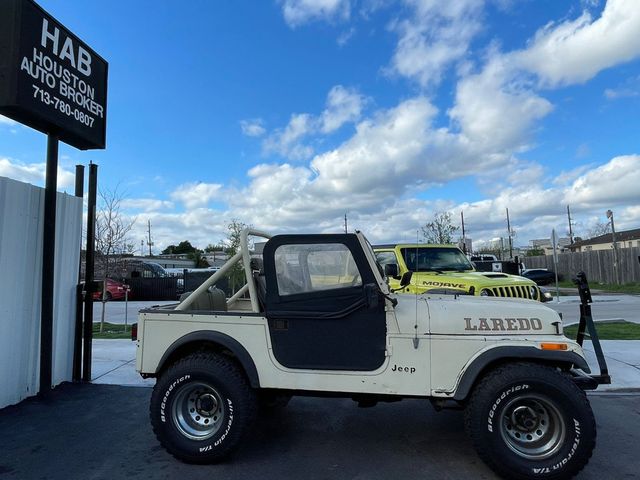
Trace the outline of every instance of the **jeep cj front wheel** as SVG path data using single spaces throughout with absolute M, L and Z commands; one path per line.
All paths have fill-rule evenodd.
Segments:
M 553 368 L 529 363 L 518 363 L 497 368 L 484 377 L 473 392 L 465 413 L 465 422 L 468 433 L 479 455 L 492 469 L 505 478 L 522 479 L 536 478 L 555 479 L 571 478 L 587 464 L 595 445 L 596 431 L 593 414 L 585 394 L 565 375 Z
M 178 459 L 191 463 L 211 463 L 221 460 L 235 449 L 255 416 L 256 404 L 255 395 L 243 373 L 234 361 L 223 356 L 211 353 L 196 353 L 179 360 L 167 369 L 158 380 L 153 390 L 150 407 L 150 416 L 154 432 L 163 447 Z

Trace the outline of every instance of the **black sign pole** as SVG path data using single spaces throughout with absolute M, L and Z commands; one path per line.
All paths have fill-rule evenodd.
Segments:
M 41 396 L 45 396 L 50 392 L 52 384 L 53 321 L 53 303 L 54 281 L 55 248 L 56 212 L 57 172 L 58 162 L 58 137 L 54 134 L 49 134 L 47 144 L 46 181 L 45 185 L 42 263 L 41 322 L 40 349 L 40 378 L 39 392 Z
M 82 247 L 80 244 L 80 255 L 78 277 L 78 284 L 76 290 L 76 304 L 74 336 L 73 364 L 72 373 L 72 380 L 75 382 L 81 381 L 82 345 L 83 297 L 82 292 L 84 289 L 81 283 L 82 273 Z M 75 180 L 75 196 L 82 199 L 84 194 L 84 165 L 76 165 Z
M 97 165 L 90 163 L 89 168 L 88 197 L 87 232 L 86 251 L 85 284 L 86 293 L 84 306 L 85 308 L 84 321 L 84 325 L 83 373 L 82 380 L 89 383 L 91 378 L 92 342 L 93 316 L 94 267 L 95 249 L 95 233 L 96 213 L 97 191 Z

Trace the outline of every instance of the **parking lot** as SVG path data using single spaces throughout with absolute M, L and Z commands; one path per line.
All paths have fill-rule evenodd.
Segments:
M 427 401 L 410 400 L 363 409 L 350 400 L 294 398 L 285 409 L 262 415 L 242 448 L 229 461 L 216 465 L 197 466 L 184 464 L 172 458 L 160 447 L 151 430 L 147 414 L 150 388 L 97 385 L 65 385 L 55 390 L 49 401 L 33 399 L 0 411 L 0 477 L 8 479 L 109 479 L 119 478 L 142 479 L 204 478 L 245 479 L 389 479 L 393 478 L 484 479 L 496 478 L 476 455 L 464 432 L 462 414 L 458 411 L 435 412 Z M 636 395 L 594 395 L 590 396 L 598 424 L 598 445 L 588 466 L 579 479 L 639 478 L 640 462 L 634 447 L 640 427 L 640 397 Z

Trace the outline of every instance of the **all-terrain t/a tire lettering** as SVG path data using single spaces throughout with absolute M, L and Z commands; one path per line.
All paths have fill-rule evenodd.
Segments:
M 569 378 L 556 369 L 536 364 L 523 362 L 506 365 L 495 369 L 484 377 L 473 392 L 465 413 L 466 428 L 480 457 L 496 472 L 506 478 L 515 479 L 541 478 L 546 479 L 560 479 L 571 478 L 586 465 L 595 446 L 596 432 L 594 417 L 586 396 Z
M 232 359 L 214 353 L 198 352 L 183 358 L 172 365 L 161 375 L 153 390 L 150 407 L 150 417 L 154 432 L 162 445 L 176 458 L 191 463 L 211 463 L 221 460 L 235 449 L 253 421 L 256 410 L 256 401 L 255 394 L 242 372 Z

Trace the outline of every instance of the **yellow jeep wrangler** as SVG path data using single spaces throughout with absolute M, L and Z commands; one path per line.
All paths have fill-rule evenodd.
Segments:
M 413 272 L 410 284 L 401 290 L 407 293 L 458 294 L 498 297 L 517 297 L 545 301 L 536 283 L 523 277 L 499 272 L 478 272 L 464 253 L 456 245 L 410 244 L 391 244 L 373 246 L 377 260 L 387 275 L 392 289 L 400 288 L 400 280 L 403 274 L 409 271 Z

